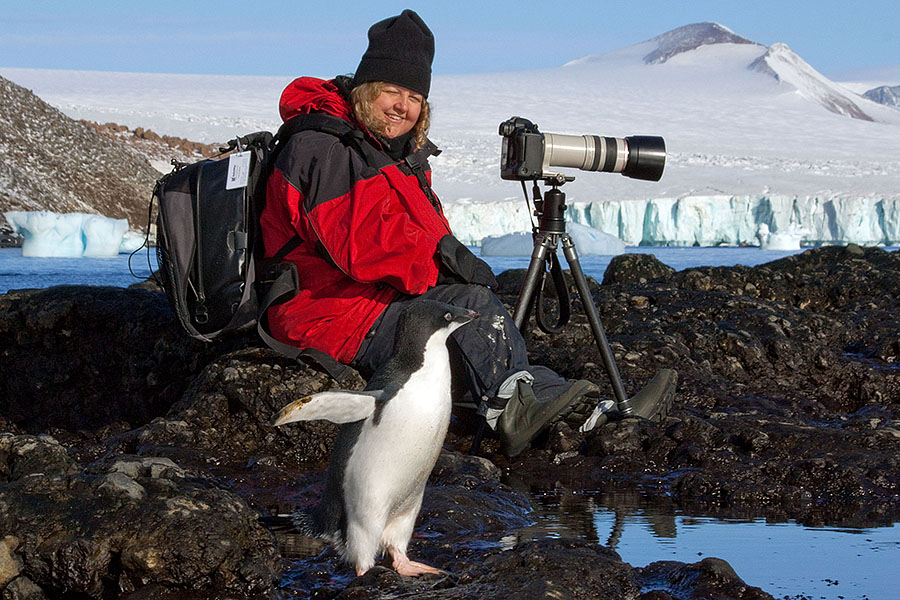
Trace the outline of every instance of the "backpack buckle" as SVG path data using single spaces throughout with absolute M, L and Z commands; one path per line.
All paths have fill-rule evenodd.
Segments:
M 201 304 L 196 307 L 194 311 L 194 319 L 195 323 L 202 325 L 208 323 L 209 319 L 208 312 L 204 304 Z

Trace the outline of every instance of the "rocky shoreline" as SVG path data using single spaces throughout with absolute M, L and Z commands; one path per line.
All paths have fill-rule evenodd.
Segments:
M 5 221 L 0 226 L 0 248 L 12 248 L 21 247 L 23 240 L 22 236 L 15 233 L 9 227 Z
M 850 527 L 882 526 L 900 519 L 900 255 L 854 245 L 813 250 L 764 265 L 672 270 L 649 255 L 623 255 L 612 260 L 602 284 L 591 287 L 627 389 L 635 393 L 660 367 L 675 367 L 681 376 L 674 411 L 660 424 L 624 419 L 583 435 L 560 423 L 515 461 L 504 458 L 490 437 L 478 457 L 466 455 L 472 443 L 472 424 L 465 414 L 457 415 L 429 487 L 410 553 L 451 573 L 413 581 L 380 567 L 357 579 L 322 546 L 284 532 L 283 514 L 318 497 L 335 426 L 325 423 L 295 424 L 276 430 L 267 423 L 276 410 L 299 395 L 338 386 L 324 374 L 282 358 L 245 337 L 207 345 L 186 338 L 174 324 L 164 296 L 149 283 L 127 289 L 74 286 L 0 294 L 0 487 L 0 588 L 3 598 L 93 597 L 158 598 L 268 597 L 289 598 L 386 598 L 406 594 L 427 598 L 539 598 L 771 598 L 765 591 L 746 585 L 726 562 L 710 557 L 693 564 L 659 562 L 635 569 L 602 543 L 570 538 L 500 544 L 500 539 L 531 524 L 533 506 L 524 491 L 628 488 L 710 516 L 748 516 Z M 590 330 L 576 302 L 573 321 L 562 335 L 529 334 L 532 359 L 568 376 L 607 383 Z M 522 272 L 502 273 L 499 295 L 512 305 Z

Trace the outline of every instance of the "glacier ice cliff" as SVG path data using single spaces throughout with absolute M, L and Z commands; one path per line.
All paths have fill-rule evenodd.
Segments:
M 687 246 L 760 245 L 757 233 L 764 223 L 772 235 L 792 231 L 806 231 L 801 245 L 809 246 L 854 243 L 867 246 L 900 244 L 900 199 L 870 197 L 781 196 L 749 195 L 745 196 L 701 195 L 673 198 L 569 203 L 566 217 L 570 222 L 586 225 L 617 237 L 630 246 L 645 245 Z M 443 207 L 457 237 L 466 244 L 477 245 L 486 237 L 530 229 L 528 208 L 523 200 L 479 203 L 448 203 Z
M 129 228 L 127 219 L 114 219 L 95 214 L 75 213 L 58 214 L 50 211 L 9 211 L 4 214 L 12 229 L 23 236 L 22 255 L 31 257 L 114 257 L 120 252 Z

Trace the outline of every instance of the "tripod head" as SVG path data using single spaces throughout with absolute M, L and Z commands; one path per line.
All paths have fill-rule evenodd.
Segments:
M 566 233 L 564 213 L 567 207 L 565 203 L 565 193 L 558 189 L 567 182 L 573 181 L 574 177 L 561 174 L 554 174 L 544 178 L 544 184 L 551 188 L 542 194 L 536 180 L 534 180 L 533 195 L 535 207 L 534 214 L 539 220 L 539 224 L 533 228 L 535 233 L 561 234 Z

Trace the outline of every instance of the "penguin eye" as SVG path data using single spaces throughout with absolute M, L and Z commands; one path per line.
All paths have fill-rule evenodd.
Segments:
M 453 315 L 449 312 L 448 312 L 444 314 L 444 317 L 445 321 L 450 322 L 453 320 Z

